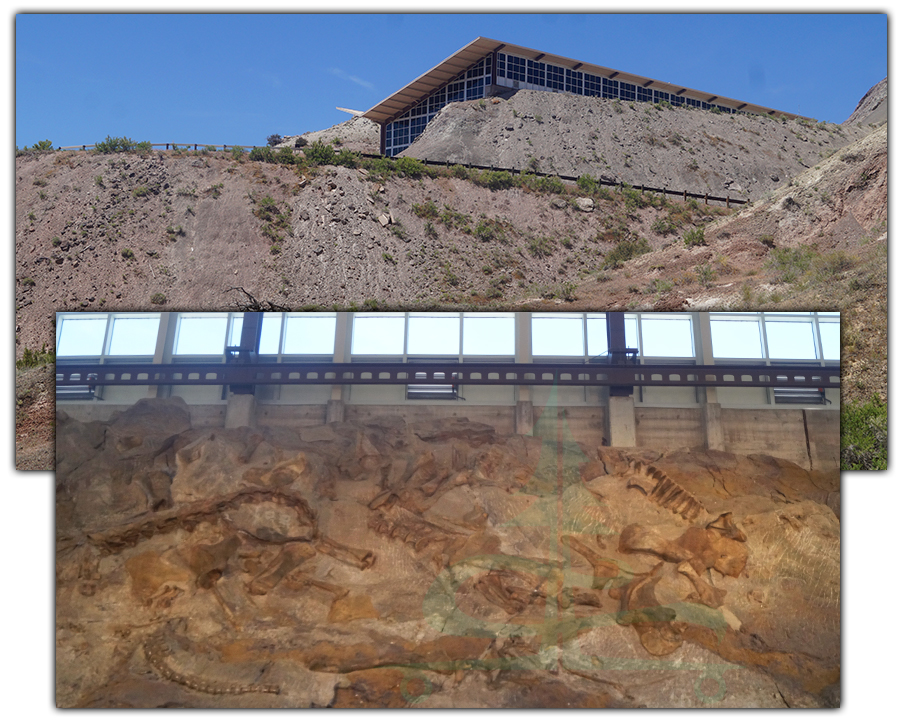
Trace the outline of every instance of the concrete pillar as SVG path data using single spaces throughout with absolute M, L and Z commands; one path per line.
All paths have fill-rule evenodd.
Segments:
M 532 435 L 534 426 L 533 411 L 533 403 L 530 401 L 520 401 L 516 403 L 515 424 L 515 434 Z
M 532 363 L 531 313 L 527 312 L 516 312 L 515 317 L 515 363 Z M 517 385 L 517 402 L 532 402 L 532 387 L 528 385 Z M 517 411 L 517 423 L 518 421 L 518 409 Z
M 339 399 L 332 399 L 327 403 L 326 414 L 326 423 L 343 422 L 344 418 L 345 404 L 343 400 Z
M 616 447 L 636 447 L 635 407 L 633 394 L 628 396 L 610 396 L 608 409 L 609 417 L 609 427 L 610 445 Z
M 226 405 L 225 424 L 225 428 L 250 427 L 254 427 L 256 420 L 256 397 L 252 394 L 230 394 Z
M 710 450 L 714 450 L 725 451 L 725 446 L 724 433 L 721 416 L 721 405 L 714 402 L 707 402 L 703 407 L 703 422 L 706 444 L 706 448 Z M 715 391 L 714 387 L 707 389 Z
M 165 312 L 160 315 L 160 323 L 157 336 L 157 340 L 152 364 L 158 364 L 167 363 L 166 358 L 167 346 L 168 342 L 174 341 L 174 330 L 177 318 L 177 313 Z M 160 385 L 149 385 L 147 389 L 147 397 L 152 398 L 165 395 L 160 392 Z M 167 351 L 172 351 L 170 347 Z
M 336 319 L 335 344 L 333 358 L 333 363 L 344 363 L 350 361 L 352 330 L 352 318 L 350 312 L 337 312 Z M 344 418 L 344 408 L 345 390 L 342 384 L 332 384 L 330 399 L 326 413 L 326 422 L 342 422 Z
M 713 357 L 710 316 L 708 312 L 695 313 L 698 332 L 698 336 L 695 337 L 699 350 L 697 359 L 699 364 L 704 365 L 713 365 L 715 362 Z M 701 402 L 714 404 L 718 403 L 718 399 L 717 395 L 718 389 L 715 387 L 701 387 Z

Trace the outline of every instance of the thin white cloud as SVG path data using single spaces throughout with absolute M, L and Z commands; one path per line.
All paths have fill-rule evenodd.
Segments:
M 333 75 L 334 75 L 344 80 L 350 81 L 363 87 L 369 89 L 374 89 L 374 84 L 347 73 L 341 69 L 337 68 L 332 68 L 328 71 Z

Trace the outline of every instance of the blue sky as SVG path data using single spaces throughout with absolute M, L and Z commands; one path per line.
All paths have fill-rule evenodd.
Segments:
M 96 143 L 109 135 L 159 142 L 262 145 L 271 133 L 296 134 L 325 128 L 350 118 L 336 106 L 366 110 L 480 35 L 832 122 L 844 122 L 865 92 L 887 75 L 887 15 L 696 14 L 552 15 L 535 13 L 515 15 L 429 14 L 263 14 L 15 15 L 15 144 L 21 148 L 47 138 L 56 146 Z

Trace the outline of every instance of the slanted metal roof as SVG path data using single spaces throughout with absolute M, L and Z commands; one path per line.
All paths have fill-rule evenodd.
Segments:
M 698 100 L 732 107 L 742 111 L 772 116 L 784 116 L 788 118 L 810 118 L 666 82 L 531 49 L 480 36 L 401 89 L 366 111 L 363 116 L 379 123 L 388 123 L 492 51 L 500 51 L 558 66 L 618 80 L 677 95 L 684 95 Z

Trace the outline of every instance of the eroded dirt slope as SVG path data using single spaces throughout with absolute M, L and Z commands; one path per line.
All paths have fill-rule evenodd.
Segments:
M 618 182 L 754 200 L 871 130 L 869 126 L 821 124 L 799 120 L 783 121 L 755 115 L 734 115 L 641 103 L 523 90 L 506 100 L 500 98 L 450 104 L 442 110 L 405 154 L 416 158 L 551 172 L 578 177 L 583 174 L 606 175 Z

